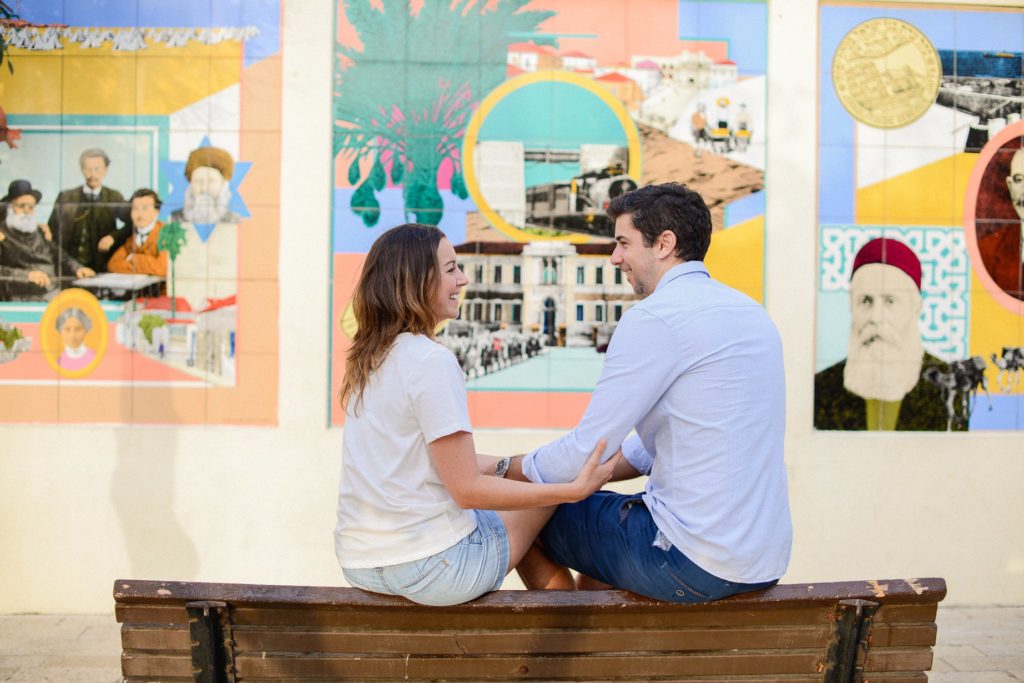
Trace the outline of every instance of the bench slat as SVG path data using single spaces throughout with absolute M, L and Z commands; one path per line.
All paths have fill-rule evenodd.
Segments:
M 126 677 L 134 676 L 153 677 L 177 677 L 192 680 L 192 667 L 191 658 L 187 652 L 180 655 L 141 653 L 135 653 L 128 651 L 122 653 L 121 659 L 122 671 Z
M 362 632 L 343 630 L 334 631 L 246 629 L 234 628 L 233 634 L 238 651 L 354 653 L 397 652 L 415 654 L 451 654 L 607 651 L 613 644 L 621 651 L 682 651 L 723 649 L 766 649 L 823 646 L 828 634 L 827 625 L 782 628 L 749 628 L 694 630 L 572 630 L 469 632 L 442 631 L 424 634 L 399 631 Z M 189 632 L 184 629 L 126 627 L 122 627 L 122 645 L 125 650 L 169 650 L 187 653 L 189 649 Z M 905 626 L 877 626 L 872 629 L 872 647 L 915 646 L 932 646 L 935 641 L 936 629 L 933 624 Z
M 315 610 L 295 607 L 249 607 L 232 604 L 232 620 L 235 625 L 266 625 L 277 626 L 301 624 L 319 628 L 345 627 L 359 629 L 433 630 L 439 623 L 453 629 L 468 628 L 490 629 L 515 628 L 619 627 L 630 628 L 772 625 L 826 623 L 832 611 L 831 606 L 811 607 L 795 606 L 740 610 L 706 608 L 701 611 L 686 610 L 673 613 L 654 613 L 639 609 L 611 613 L 575 612 L 541 613 L 497 612 L 477 613 L 451 612 L 446 608 L 437 608 L 432 612 L 413 610 L 406 614 L 375 611 L 371 609 L 320 608 Z M 188 622 L 183 606 L 133 604 L 117 606 L 115 611 L 118 622 L 134 624 L 184 625 Z
M 881 649 L 871 648 L 868 652 L 864 666 L 865 672 L 880 671 L 908 671 L 915 670 L 920 671 L 930 669 L 933 659 L 933 654 L 930 648 L 910 649 L 899 649 L 895 648 L 887 649 Z
M 236 657 L 237 672 L 242 680 L 284 676 L 336 678 L 361 678 L 382 680 L 431 679 L 480 681 L 497 679 L 534 680 L 578 680 L 582 677 L 632 677 L 635 681 L 662 676 L 696 676 L 815 673 L 822 660 L 822 651 L 765 651 L 735 654 L 711 654 L 646 656 L 642 657 L 587 655 L 576 657 L 507 657 L 499 656 L 460 659 L 456 668 L 450 658 L 424 657 L 369 657 L 356 659 L 328 657 L 262 657 L 254 655 L 240 655 Z
M 667 630 L 579 630 L 523 632 L 513 631 L 422 634 L 321 632 L 317 633 L 233 631 L 238 653 L 262 652 L 387 653 L 460 655 L 601 652 L 639 652 L 799 648 L 823 647 L 829 634 L 825 628 L 784 629 L 746 629 L 684 632 Z
M 407 612 L 411 610 L 432 611 L 436 608 L 415 605 L 402 598 L 372 594 L 353 588 L 142 581 L 119 579 L 113 584 L 116 603 L 131 603 L 173 596 L 184 601 L 220 600 L 238 605 L 244 603 L 267 605 L 279 604 L 362 607 L 371 607 L 380 611 L 395 610 Z M 841 582 L 777 585 L 766 590 L 732 596 L 716 603 L 720 606 L 769 605 L 797 601 L 827 604 L 846 599 L 862 599 L 883 603 L 892 600 L 904 604 L 933 604 L 941 601 L 946 595 L 945 581 L 939 578 Z M 687 610 L 701 610 L 704 605 L 679 605 L 656 601 L 621 590 L 571 592 L 519 591 L 496 591 L 471 602 L 448 609 L 468 612 L 495 611 L 563 611 L 577 609 L 618 611 L 631 605 L 643 605 L 647 611 L 677 612 Z

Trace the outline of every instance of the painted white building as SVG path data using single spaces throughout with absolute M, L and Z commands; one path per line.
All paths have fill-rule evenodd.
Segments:
M 470 282 L 461 306 L 460 319 L 468 322 L 516 327 L 545 334 L 548 345 L 562 345 L 586 336 L 587 345 L 594 345 L 597 327 L 617 322 L 637 298 L 619 270 L 607 261 L 614 245 L 607 243 L 573 245 L 563 241 L 538 241 L 525 244 L 509 242 L 476 242 L 459 245 L 456 249 L 460 263 Z
M 567 70 L 582 72 L 591 72 L 595 70 L 597 66 L 597 59 L 585 53 L 578 51 L 570 51 L 561 54 L 562 63 L 562 67 Z
M 196 314 L 195 368 L 229 383 L 233 383 L 236 375 L 236 331 L 237 309 L 236 297 L 232 296 L 222 300 L 212 300 L 209 306 Z
M 474 150 L 474 164 L 480 191 L 490 207 L 510 224 L 521 228 L 525 223 L 526 209 L 525 154 L 523 143 L 515 141 L 482 141 L 477 144 Z
M 510 44 L 507 51 L 507 63 L 528 72 L 533 72 L 551 69 L 557 69 L 562 67 L 562 59 L 554 49 L 548 46 L 538 45 L 530 41 Z
M 125 303 L 124 312 L 118 322 L 115 338 L 125 347 L 165 361 L 176 363 L 191 367 L 194 361 L 195 337 L 195 323 L 192 317 L 192 308 L 185 298 L 177 296 L 172 312 L 171 297 L 164 296 L 132 300 Z

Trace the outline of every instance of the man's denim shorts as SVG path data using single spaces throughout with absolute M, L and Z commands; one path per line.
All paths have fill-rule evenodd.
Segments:
M 694 603 L 713 601 L 737 593 L 769 587 L 778 581 L 755 584 L 729 582 L 712 575 L 695 564 L 673 546 L 659 531 L 640 495 L 626 495 L 600 490 L 581 502 L 560 505 L 540 535 L 546 553 L 554 561 L 605 583 L 656 599 L 673 602 Z
M 358 569 L 343 568 L 344 577 L 353 586 L 377 593 L 403 596 L 420 604 L 440 606 L 463 603 L 500 587 L 508 571 L 510 545 L 507 530 L 496 512 L 488 510 L 476 510 L 477 528 L 459 542 L 447 549 L 425 558 L 395 565 Z

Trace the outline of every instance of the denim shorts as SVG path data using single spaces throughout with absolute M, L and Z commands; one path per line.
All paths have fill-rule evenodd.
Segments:
M 552 560 L 602 582 L 659 600 L 686 603 L 710 602 L 733 594 L 770 587 L 778 581 L 750 584 L 725 581 L 703 570 L 672 545 L 659 531 L 642 499 L 642 494 L 626 495 L 600 490 L 581 502 L 561 505 L 540 534 L 545 551 Z
M 508 571 L 510 545 L 507 530 L 496 512 L 488 510 L 474 510 L 477 520 L 477 528 L 467 536 L 447 549 L 425 558 L 394 565 L 359 569 L 343 568 L 344 577 L 353 586 L 377 593 L 403 596 L 415 602 L 426 605 L 442 606 L 463 603 L 500 587 Z

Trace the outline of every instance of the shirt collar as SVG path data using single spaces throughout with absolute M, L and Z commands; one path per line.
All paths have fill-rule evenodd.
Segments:
M 135 228 L 135 241 L 140 245 L 144 243 L 149 234 L 153 231 L 157 221 L 155 220 L 143 228 Z
M 94 196 L 98 196 L 102 188 L 102 186 L 93 191 L 88 185 L 83 185 L 83 192 L 88 195 Z
M 694 274 L 702 274 L 706 277 L 710 277 L 709 273 L 705 265 L 702 261 L 686 261 L 670 268 L 662 277 L 655 289 L 656 291 L 664 286 L 669 282 L 685 275 Z

